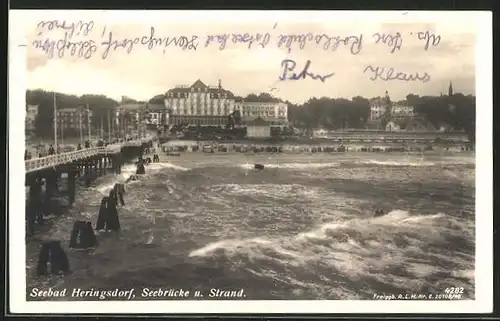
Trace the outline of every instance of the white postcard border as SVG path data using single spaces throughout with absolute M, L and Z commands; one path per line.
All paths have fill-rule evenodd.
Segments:
M 9 78 L 8 111 L 9 209 L 9 280 L 10 288 L 9 297 L 11 313 L 69 313 L 73 314 L 130 313 L 343 313 L 487 313 L 493 310 L 493 182 L 492 125 L 493 121 L 492 88 L 492 12 L 440 11 L 429 12 L 423 11 L 341 11 L 272 11 L 268 12 L 234 11 L 209 12 L 205 11 L 177 11 L 173 12 L 157 11 L 109 11 L 43 11 L 43 16 L 55 19 L 75 19 L 82 20 L 89 17 L 95 20 L 120 20 L 129 22 L 180 21 L 193 19 L 200 20 L 266 21 L 289 20 L 297 21 L 320 20 L 354 21 L 411 22 L 421 21 L 434 22 L 438 20 L 463 19 L 470 23 L 477 21 L 476 70 L 476 124 L 476 239 L 475 300 L 459 301 L 361 301 L 354 300 L 338 301 L 284 301 L 279 300 L 257 301 L 103 301 L 38 302 L 26 301 L 24 174 L 24 140 L 25 94 L 27 87 L 26 58 L 26 25 L 23 25 L 23 17 L 40 15 L 38 10 L 11 10 L 9 22 Z

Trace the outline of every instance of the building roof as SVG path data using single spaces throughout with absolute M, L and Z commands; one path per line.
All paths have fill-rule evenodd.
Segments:
M 116 107 L 117 109 L 128 110 L 138 110 L 147 108 L 145 103 L 132 103 L 128 104 L 122 104 Z
M 283 106 L 287 106 L 287 104 L 283 102 L 275 102 L 265 101 L 253 102 L 243 101 L 240 103 L 244 106 L 258 107 L 261 106 L 274 106 L 278 105 Z
M 266 120 L 261 117 L 259 117 L 250 121 L 245 122 L 245 124 L 255 126 L 262 126 L 269 125 L 270 123 L 270 122 Z
M 232 92 L 221 87 L 216 87 L 208 86 L 205 84 L 199 79 L 198 79 L 190 86 L 185 86 L 173 88 L 166 92 L 166 96 L 167 98 L 169 94 L 173 94 L 182 93 L 187 94 L 191 92 L 191 89 L 195 89 L 195 90 L 199 88 L 201 91 L 210 93 L 211 94 L 223 94 L 227 95 L 227 98 L 233 98 L 235 97 L 233 93 Z
M 79 110 L 79 107 L 67 107 L 63 108 L 57 108 L 57 112 L 73 112 Z

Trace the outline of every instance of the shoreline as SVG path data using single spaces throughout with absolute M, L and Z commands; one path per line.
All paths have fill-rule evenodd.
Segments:
M 312 139 L 286 139 L 282 140 L 278 139 L 248 139 L 226 140 L 202 139 L 191 139 L 173 138 L 162 144 L 167 144 L 171 142 L 197 142 L 201 144 L 205 143 L 230 144 L 279 145 L 323 145 L 348 144 L 365 145 L 373 144 L 396 145 L 406 145 L 427 144 L 448 146 L 461 145 L 471 145 L 471 143 L 467 141 L 460 141 L 442 140 L 435 141 L 431 140 L 423 142 L 413 142 L 410 140 L 399 142 L 387 142 L 376 138 L 353 142 L 346 138 L 344 140 L 338 139 L 324 139 L 320 138 Z
M 450 145 L 422 143 L 395 143 L 391 144 L 385 143 L 348 143 L 334 142 L 310 144 L 275 144 L 268 142 L 263 142 L 224 141 L 226 142 L 210 141 L 178 140 L 173 140 L 168 142 L 160 144 L 155 144 L 155 148 L 159 148 L 161 152 L 172 152 L 176 153 L 181 152 L 202 152 L 211 153 L 202 149 L 211 150 L 218 153 L 303 153 L 308 153 L 357 152 L 398 152 L 402 153 L 413 152 L 419 153 L 436 151 L 449 152 L 475 152 L 468 144 L 460 144 Z

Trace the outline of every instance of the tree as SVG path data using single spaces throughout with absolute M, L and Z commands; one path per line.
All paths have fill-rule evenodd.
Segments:
M 250 94 L 246 96 L 243 100 L 247 102 L 284 102 L 280 99 L 275 97 L 268 93 L 261 93 L 258 95 L 254 94 Z
M 349 100 L 340 98 L 336 99 L 325 97 L 318 98 L 314 97 L 300 105 L 293 104 L 287 101 L 288 107 L 288 115 L 290 123 L 295 127 L 310 130 L 314 128 L 336 129 L 348 127 L 351 128 L 365 128 L 367 122 L 370 116 L 370 106 L 369 101 L 365 98 L 358 96 Z M 453 130 L 465 130 L 472 140 L 475 136 L 475 97 L 471 95 L 467 96 L 460 94 L 455 94 L 451 97 L 447 96 L 425 96 L 421 97 L 414 94 L 408 94 L 405 100 L 397 103 L 413 106 L 415 111 L 419 116 L 438 128 L 444 125 L 448 126 Z M 386 112 L 382 117 L 381 124 L 383 129 L 391 119 L 391 110 L 389 107 Z M 392 102 L 388 100 L 388 105 L 392 107 Z
M 148 101 L 151 104 L 165 104 L 165 95 L 161 94 L 155 96 Z
M 369 100 L 359 95 L 350 99 L 322 97 L 313 97 L 302 104 L 295 104 L 285 100 L 288 107 L 288 120 L 296 128 L 300 128 L 310 131 L 315 128 L 335 129 L 348 128 L 365 128 L 370 116 L 370 107 Z M 475 138 L 475 96 L 457 93 L 452 96 L 419 96 L 411 93 L 406 96 L 406 100 L 398 102 L 414 107 L 415 112 L 437 128 L 445 125 L 453 130 L 464 130 L 473 142 Z M 56 93 L 58 108 L 75 107 L 88 105 L 93 112 L 92 127 L 97 130 L 102 119 L 106 125 L 108 112 L 118 105 L 117 101 L 102 95 L 85 95 L 79 96 Z M 26 95 L 26 104 L 39 105 L 39 112 L 35 120 L 35 134 L 40 137 L 53 137 L 53 93 L 40 90 L 27 90 Z M 268 93 L 259 94 L 249 94 L 245 98 L 237 97 L 247 102 L 284 102 Z M 164 104 L 164 95 L 159 94 L 148 100 L 152 104 Z M 239 111 L 235 111 L 231 116 L 231 124 L 241 124 L 241 115 Z M 384 129 L 390 118 L 390 107 L 381 119 Z M 131 124 L 134 120 L 132 114 L 124 116 L 126 123 Z M 138 103 L 135 99 L 124 97 L 125 102 Z
M 88 105 L 93 114 L 91 122 L 94 130 L 99 130 L 101 120 L 107 125 L 108 112 L 119 104 L 112 99 L 102 95 L 84 95 L 80 97 L 74 95 L 70 95 L 59 93 L 55 93 L 57 109 L 68 108 L 74 108 L 83 107 Z M 26 100 L 27 104 L 39 105 L 37 117 L 35 119 L 35 135 L 44 138 L 53 137 L 54 107 L 54 93 L 38 89 L 39 90 L 28 90 L 26 93 Z M 70 131 L 65 132 L 69 137 L 75 134 Z

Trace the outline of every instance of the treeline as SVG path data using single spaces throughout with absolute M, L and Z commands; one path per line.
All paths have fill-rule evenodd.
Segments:
M 370 116 L 370 107 L 368 99 L 358 96 L 351 99 L 321 97 L 313 98 L 302 104 L 294 104 L 288 101 L 283 101 L 288 104 L 288 118 L 292 126 L 311 130 L 315 128 L 335 129 L 350 128 L 364 129 L 368 127 Z M 404 104 L 415 107 L 415 112 L 427 121 L 437 128 L 444 126 L 454 130 L 465 130 L 471 138 L 475 138 L 475 96 L 470 95 L 466 96 L 459 93 L 452 96 L 420 96 L 412 94 L 407 95 L 406 101 L 392 102 L 392 104 Z M 97 130 L 100 126 L 100 122 L 104 119 L 106 129 L 107 113 L 121 103 L 129 103 L 138 102 L 126 96 L 119 102 L 103 95 L 87 95 L 79 96 L 57 93 L 56 98 L 58 108 L 66 108 L 84 106 L 88 105 L 93 113 L 92 126 Z M 39 105 L 39 111 L 35 123 L 35 135 L 42 137 L 52 137 L 53 133 L 52 123 L 53 119 L 53 93 L 40 90 L 27 90 L 26 95 L 26 104 Z M 268 93 L 261 93 L 235 98 L 251 102 L 284 102 Z M 165 96 L 157 95 L 148 101 L 152 104 L 163 104 Z
M 313 97 L 303 104 L 297 105 L 288 102 L 288 117 L 291 124 L 295 127 L 303 128 L 311 130 L 315 128 L 321 128 L 333 130 L 344 128 L 364 128 L 366 123 L 369 119 L 370 115 L 370 107 L 369 100 L 362 97 L 355 97 L 350 100 L 341 98 L 336 99 L 325 97 L 317 98 Z
M 407 94 L 406 101 L 409 105 L 414 106 L 417 113 L 423 116 L 433 125 L 438 128 L 443 125 L 448 126 L 452 130 L 464 130 L 468 135 L 471 141 L 475 141 L 476 123 L 476 97 L 472 95 L 464 95 L 460 93 L 456 93 L 451 96 L 420 96 L 413 94 Z
M 315 128 L 321 128 L 333 130 L 348 128 L 364 129 L 369 128 L 370 114 L 370 107 L 369 100 L 360 96 L 350 99 L 335 99 L 326 97 L 318 98 L 312 98 L 303 104 L 298 105 L 288 102 L 288 119 L 293 126 L 311 130 Z M 403 105 L 414 106 L 415 113 L 421 121 L 430 123 L 434 127 L 438 129 L 443 127 L 452 130 L 463 130 L 468 134 L 470 139 L 475 139 L 475 117 L 476 113 L 475 96 L 470 95 L 466 96 L 459 93 L 452 96 L 420 96 L 412 94 L 407 95 L 406 100 L 388 103 L 394 105 Z M 384 125 L 391 119 L 384 114 L 382 121 Z
M 100 127 L 101 120 L 104 120 L 104 128 L 106 128 L 108 112 L 118 105 L 117 101 L 103 95 L 87 95 L 79 96 L 56 93 L 56 104 L 58 109 L 82 107 L 88 106 L 92 113 L 92 126 L 95 130 Z M 35 133 L 36 136 L 45 138 L 53 136 L 53 129 L 54 93 L 41 90 L 27 90 L 26 95 L 26 104 L 33 105 L 38 105 L 38 114 L 34 121 Z

